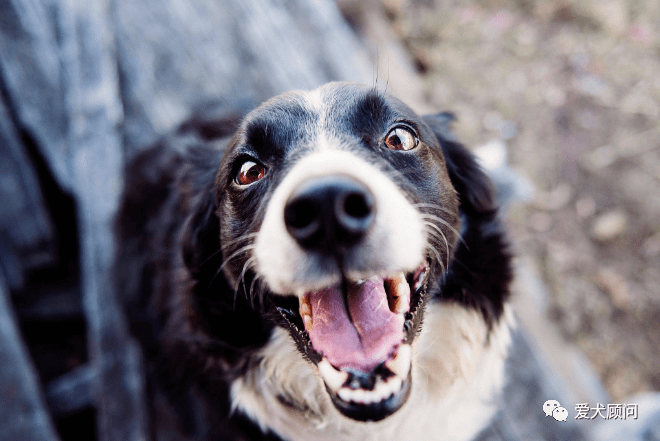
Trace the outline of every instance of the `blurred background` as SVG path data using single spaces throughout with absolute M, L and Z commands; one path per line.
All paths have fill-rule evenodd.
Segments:
M 504 150 L 509 164 L 529 182 L 528 200 L 509 209 L 508 219 L 515 247 L 524 263 L 539 275 L 546 289 L 532 300 L 565 341 L 571 342 L 586 354 L 614 403 L 636 392 L 660 389 L 660 2 L 656 0 L 548 0 L 407 1 L 385 0 L 369 5 L 383 15 L 395 38 L 401 42 L 421 78 L 421 95 L 432 107 L 454 111 L 458 119 L 453 127 L 459 138 L 470 146 Z M 386 82 L 387 66 L 400 62 L 394 56 L 380 62 L 379 76 Z M 350 18 L 353 8 L 364 7 L 362 2 L 341 2 Z
M 201 109 L 208 119 L 238 117 L 271 96 L 292 89 L 310 89 L 331 80 L 361 81 L 392 92 L 420 113 L 450 110 L 457 116 L 453 128 L 459 139 L 476 153 L 495 181 L 517 259 L 513 301 L 520 324 L 510 362 L 512 378 L 494 426 L 484 433 L 481 440 L 660 440 L 660 369 L 660 0 L 325 0 L 307 1 L 209 0 L 0 0 L 0 367 L 0 440 L 140 440 L 157 424 L 146 415 L 140 351 L 129 336 L 113 284 L 113 220 L 122 186 L 123 163 Z M 574 421 L 576 403 L 639 403 L 640 421 Z M 570 411 L 566 425 L 542 419 L 541 403 L 556 398 Z

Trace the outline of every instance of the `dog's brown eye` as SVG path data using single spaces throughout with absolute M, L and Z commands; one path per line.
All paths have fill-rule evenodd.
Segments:
M 266 170 L 264 166 L 253 161 L 248 160 L 242 164 L 240 168 L 236 177 L 236 182 L 240 185 L 248 185 L 257 181 L 261 179 L 265 176 Z
M 410 150 L 416 147 L 418 143 L 418 140 L 411 131 L 405 128 L 401 127 L 397 127 L 389 131 L 385 139 L 386 144 L 390 149 L 397 150 Z

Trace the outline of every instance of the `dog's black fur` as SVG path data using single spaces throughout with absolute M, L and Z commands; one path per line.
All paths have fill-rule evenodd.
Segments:
M 265 435 L 240 413 L 230 416 L 229 385 L 258 363 L 257 352 L 266 345 L 275 326 L 282 326 L 282 317 L 275 312 L 271 296 L 261 282 L 254 283 L 261 295 L 251 296 L 254 274 L 248 270 L 243 281 L 238 280 L 246 258 L 225 260 L 238 246 L 222 249 L 223 244 L 257 227 L 264 214 L 265 200 L 299 156 L 295 152 L 271 146 L 294 146 L 303 135 L 296 130 L 309 116 L 306 110 L 285 101 L 276 110 L 262 111 L 238 128 L 233 121 L 209 121 L 199 116 L 184 124 L 177 133 L 136 157 L 127 167 L 125 191 L 117 225 L 119 248 L 117 267 L 118 290 L 128 311 L 133 332 L 140 341 L 146 358 L 155 440 L 159 420 L 176 415 L 174 424 L 195 439 L 279 439 L 273 434 Z M 420 129 L 440 146 L 451 182 L 459 195 L 462 240 L 457 241 L 446 273 L 442 274 L 437 262 L 433 269 L 437 274 L 428 290 L 435 300 L 456 303 L 479 311 L 490 327 L 501 318 L 511 278 L 510 258 L 494 204 L 489 180 L 477 165 L 471 154 L 454 139 L 447 128 L 454 117 L 444 113 L 419 118 Z M 385 100 L 382 93 L 372 90 L 358 101 L 359 105 L 346 116 L 346 123 L 354 133 L 359 133 L 372 156 L 391 163 L 393 168 L 403 169 L 411 165 L 392 152 L 374 153 L 371 131 L 379 131 L 394 101 Z M 261 161 L 281 166 L 271 182 L 239 193 L 231 189 L 237 158 L 252 153 L 223 135 L 239 129 Z M 397 183 L 402 186 L 417 185 L 416 192 L 431 194 L 438 191 L 423 180 L 423 172 L 407 174 L 412 181 Z M 230 216 L 218 217 L 224 198 L 232 198 L 232 205 L 242 207 Z M 355 89 L 339 89 L 337 100 L 354 100 Z M 287 130 L 266 130 L 274 121 Z

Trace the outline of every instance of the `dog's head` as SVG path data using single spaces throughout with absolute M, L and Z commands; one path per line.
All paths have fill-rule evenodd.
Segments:
M 465 151 L 457 151 L 462 168 L 447 160 L 437 135 L 444 118 L 422 119 L 400 101 L 373 88 L 345 83 L 332 83 L 310 92 L 293 92 L 271 99 L 246 116 L 227 148 L 215 181 L 215 205 L 219 220 L 224 274 L 239 294 L 268 301 L 279 324 L 287 328 L 303 354 L 315 365 L 337 410 L 355 420 L 381 420 L 399 409 L 407 399 L 411 383 L 411 346 L 422 325 L 425 300 L 437 294 L 450 269 L 459 238 L 463 210 L 493 211 L 485 178 Z

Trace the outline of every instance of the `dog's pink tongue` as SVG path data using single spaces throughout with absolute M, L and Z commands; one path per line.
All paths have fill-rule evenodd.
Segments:
M 312 311 L 312 326 L 308 331 L 313 347 L 327 358 L 330 363 L 338 368 L 348 368 L 369 373 L 389 356 L 394 347 L 403 340 L 403 315 L 391 312 L 388 306 L 388 302 L 382 278 L 372 278 L 364 282 L 351 286 L 348 293 L 348 305 L 354 324 L 352 324 L 347 314 L 340 286 L 338 285 L 311 293 L 309 298 Z

